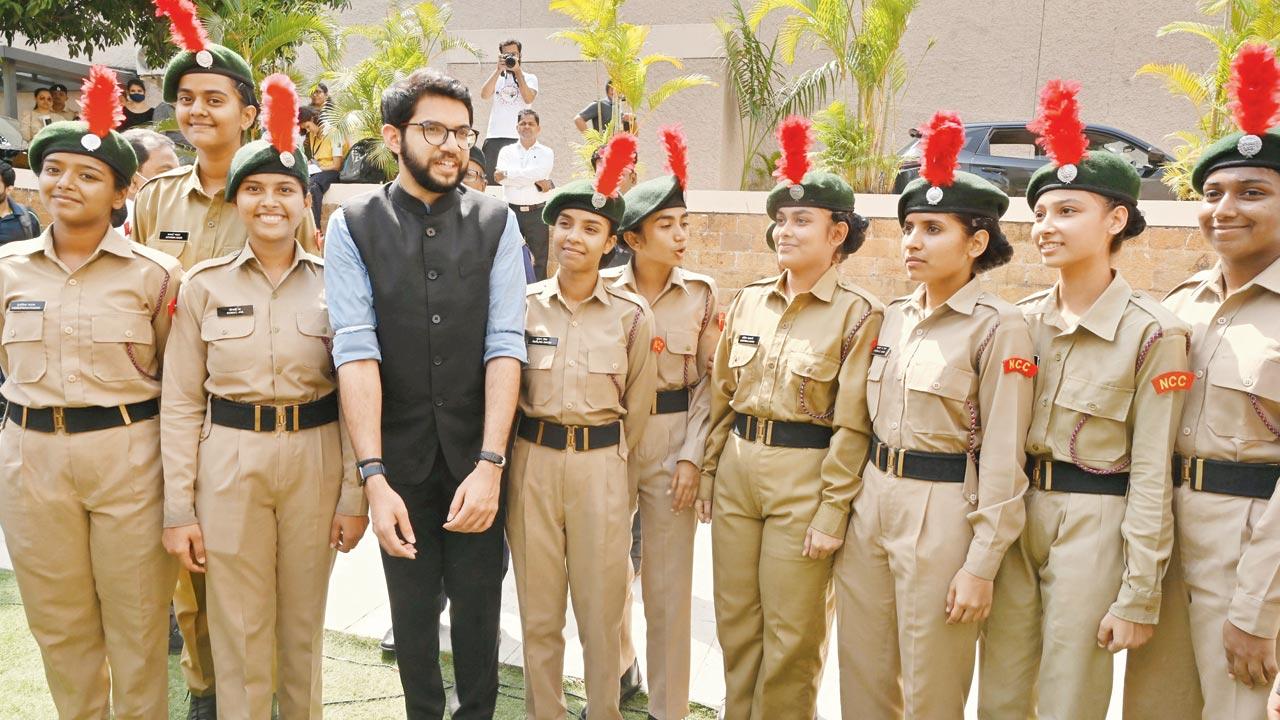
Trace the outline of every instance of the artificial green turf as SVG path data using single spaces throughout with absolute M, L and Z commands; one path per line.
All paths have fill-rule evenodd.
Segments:
M 376 640 L 329 631 L 325 634 L 324 689 L 325 718 L 335 720 L 392 720 L 405 717 L 401 687 L 394 659 L 381 653 Z M 22 718 L 26 720 L 56 720 L 56 713 L 48 693 L 38 648 L 28 630 L 15 579 L 11 572 L 0 570 L 0 718 Z M 503 665 L 500 669 L 500 692 L 495 720 L 516 720 L 523 717 L 523 678 L 520 668 Z M 171 657 L 169 665 L 170 715 L 171 720 L 185 720 L 187 707 L 187 695 L 177 657 Z M 565 688 L 571 719 L 582 705 L 584 694 L 582 681 L 566 677 Z M 626 704 L 623 715 L 628 720 L 645 720 L 647 698 L 642 692 Z M 446 684 L 451 684 L 453 671 L 450 654 L 443 654 L 441 660 Z M 690 717 L 702 720 L 714 719 L 715 711 L 696 705 Z

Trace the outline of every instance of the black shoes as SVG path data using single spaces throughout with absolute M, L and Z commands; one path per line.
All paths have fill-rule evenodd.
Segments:
M 204 697 L 192 695 L 190 698 L 189 710 L 187 720 L 217 720 L 216 695 L 202 696 Z
M 169 628 L 168 651 L 169 655 L 179 655 L 182 651 L 184 642 L 175 615 L 172 605 L 169 609 Z
M 396 653 L 393 628 L 389 628 L 379 644 L 380 649 L 385 653 L 392 654 Z
M 620 680 L 619 706 L 623 705 L 630 699 L 640 692 L 643 686 L 641 671 L 637 660 L 632 665 L 622 676 Z M 577 716 L 582 720 L 588 720 L 588 708 L 585 704 Z M 655 720 L 650 714 L 650 720 Z

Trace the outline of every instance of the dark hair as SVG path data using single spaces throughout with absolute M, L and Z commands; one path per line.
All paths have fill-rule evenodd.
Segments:
M 137 158 L 139 168 L 149 160 L 154 149 L 167 145 L 171 148 L 175 147 L 173 140 L 162 134 L 146 128 L 132 128 L 122 133 L 122 137 L 129 142 Z
M 299 108 L 299 115 L 298 120 L 299 124 L 309 122 L 319 122 L 319 114 L 311 105 L 304 105 Z
M 981 255 L 975 259 L 973 266 L 973 273 L 979 274 L 1006 264 L 1013 258 L 1013 248 L 1003 231 L 998 220 L 988 216 L 965 213 L 952 213 L 963 225 L 969 237 L 973 237 L 978 231 L 985 230 L 989 236 L 987 247 Z
M 126 90 L 130 89 L 136 86 L 142 88 L 145 93 L 146 87 L 144 82 L 139 78 L 135 77 L 128 80 L 125 85 Z
M 38 100 L 40 93 L 44 92 L 49 94 L 52 99 L 52 90 L 47 87 L 42 87 L 36 89 L 33 93 L 33 100 L 35 101 L 35 105 L 33 105 L 33 108 L 38 107 Z
M 849 230 L 837 253 L 840 261 L 857 252 L 864 243 L 870 222 L 864 217 L 853 211 L 833 211 L 831 213 L 833 223 L 845 223 Z
M 1128 219 L 1124 228 L 1111 240 L 1110 252 L 1114 253 L 1118 251 L 1124 242 L 1129 239 L 1137 236 L 1144 232 L 1147 226 L 1145 218 L 1134 202 L 1104 196 L 1104 200 L 1109 211 L 1122 206 L 1128 210 Z
M 532 116 L 536 124 L 540 125 L 540 119 L 536 111 L 530 108 L 526 108 L 519 111 L 517 115 L 517 123 L 522 120 L 527 116 Z
M 592 152 L 590 159 L 590 163 L 592 171 L 596 171 L 599 161 L 601 160 L 602 148 L 598 148 Z
M 118 208 L 111 209 L 110 217 L 111 227 L 118 228 L 123 226 L 128 217 L 127 203 Z M 127 190 L 130 184 L 131 178 L 125 178 L 118 172 L 113 169 L 112 174 L 114 178 L 114 190 L 118 192 L 123 190 Z
M 501 52 L 502 48 L 511 45 L 515 45 L 517 48 L 517 52 L 522 53 L 522 44 L 519 40 L 515 39 L 510 39 L 500 42 L 498 46 L 499 52 Z
M 314 92 L 317 90 L 325 92 L 327 94 L 329 90 L 326 83 L 322 82 L 317 82 L 312 92 Z
M 605 90 L 606 92 L 613 87 L 613 83 L 612 79 L 608 79 L 606 82 L 605 86 Z
M 0 183 L 6 187 L 12 187 L 16 181 L 16 173 L 12 165 L 6 162 L 0 162 Z
M 58 92 L 56 91 L 67 92 L 67 87 L 61 83 L 55 83 L 49 86 L 49 90 L 52 92 Z
M 411 120 L 418 101 L 425 96 L 438 96 L 455 100 L 464 104 L 468 113 L 468 122 L 474 125 L 474 115 L 470 93 L 466 86 L 453 77 L 445 75 L 431 68 L 421 68 L 383 90 L 381 101 L 381 115 L 384 123 L 401 129 Z

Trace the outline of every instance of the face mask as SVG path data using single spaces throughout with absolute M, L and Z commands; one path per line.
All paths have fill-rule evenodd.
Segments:
M 144 101 L 146 97 L 145 93 L 130 93 L 128 96 L 131 101 L 136 102 L 140 102 Z

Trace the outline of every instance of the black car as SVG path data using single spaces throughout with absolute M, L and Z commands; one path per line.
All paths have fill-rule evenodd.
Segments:
M 1028 130 L 1025 122 L 966 123 L 966 141 L 958 159 L 961 169 L 985 178 L 1012 196 L 1024 195 L 1032 174 L 1049 160 L 1035 141 L 1035 134 Z M 1142 178 L 1140 198 L 1146 200 L 1171 200 L 1175 198 L 1161 180 L 1163 173 L 1161 165 L 1169 160 L 1169 155 L 1155 146 L 1127 133 L 1106 126 L 1088 125 L 1085 130 L 1090 150 L 1114 152 L 1128 159 Z M 894 193 L 900 193 L 910 181 L 919 176 L 920 158 L 920 132 L 912 129 L 913 141 L 899 152 L 902 164 L 894 185 Z

